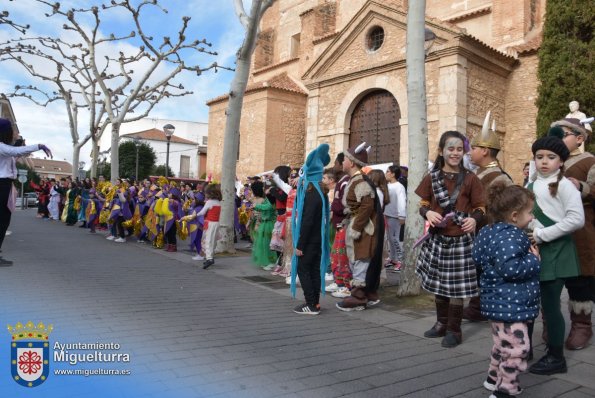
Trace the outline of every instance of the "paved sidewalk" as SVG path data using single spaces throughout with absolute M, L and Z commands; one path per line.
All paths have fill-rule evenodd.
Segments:
M 190 252 L 168 253 L 135 243 L 118 244 L 63 224 L 35 219 L 33 210 L 16 212 L 11 225 L 12 235 L 6 238 L 2 255 L 16 262 L 13 267 L 0 268 L 0 321 L 5 325 L 28 321 L 54 323 L 51 342 L 113 342 L 121 345 L 121 352 L 130 353 L 130 362 L 111 366 L 133 370 L 130 376 L 51 376 L 39 387 L 27 390 L 10 380 L 8 344 L 11 338 L 7 333 L 0 345 L 0 389 L 2 396 L 21 397 L 142 397 L 429 397 L 488 397 L 489 393 L 481 387 L 487 369 L 491 339 L 487 324 L 463 324 L 464 344 L 454 349 L 442 349 L 439 341 L 422 338 L 423 333 L 434 321 L 431 310 L 414 311 L 397 305 L 381 304 L 376 308 L 356 313 L 343 313 L 334 308 L 335 299 L 327 295 L 322 301 L 323 311 L 320 316 L 299 316 L 290 310 L 301 301 L 291 298 L 285 283 L 250 265 L 247 256 L 217 258 L 214 266 L 206 271 L 190 258 Z M 569 373 L 548 377 L 527 374 L 522 376 L 523 397 L 557 397 L 574 398 L 595 396 L 595 347 L 567 354 Z M 71 365 L 51 363 L 52 369 L 68 369 Z M 538 325 L 534 334 L 538 343 L 542 327 Z

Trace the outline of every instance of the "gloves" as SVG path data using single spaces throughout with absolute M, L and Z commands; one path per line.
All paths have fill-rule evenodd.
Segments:
M 53 156 L 51 151 L 47 146 L 42 144 L 38 144 L 39 150 L 43 150 L 46 155 L 47 156 L 53 159 Z

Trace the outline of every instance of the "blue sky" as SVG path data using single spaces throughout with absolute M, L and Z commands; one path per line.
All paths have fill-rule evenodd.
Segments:
M 191 17 L 186 36 L 191 40 L 204 38 L 212 43 L 211 51 L 216 51 L 219 55 L 199 57 L 193 53 L 186 52 L 187 59 L 205 67 L 215 61 L 221 65 L 234 67 L 235 55 L 243 39 L 244 31 L 234 12 L 233 0 L 159 0 L 168 13 L 154 8 L 142 18 L 144 29 L 158 41 L 164 36 L 176 37 L 184 16 Z M 60 101 L 43 108 L 23 98 L 15 98 L 11 101 L 21 133 L 26 139 L 28 144 L 44 143 L 51 147 L 56 159 L 72 160 L 72 140 L 69 130 L 65 104 Z M 208 122 L 208 108 L 205 101 L 228 92 L 233 72 L 221 70 L 217 73 L 209 71 L 200 76 L 186 71 L 174 80 L 195 93 L 184 97 L 167 99 L 154 108 L 149 117 L 156 118 Z M 74 35 L 61 29 L 64 21 L 60 16 L 48 17 L 44 15 L 50 8 L 31 0 L 3 1 L 0 6 L 0 11 L 9 11 L 11 19 L 22 24 L 28 24 L 32 26 L 27 32 L 27 36 L 49 35 L 70 38 Z M 32 84 L 47 90 L 53 87 L 31 78 L 16 62 L 0 62 L 0 93 L 11 93 L 15 85 Z M 103 17 L 101 34 L 108 36 L 111 32 L 117 35 L 130 32 L 132 19 L 123 12 L 110 12 Z M 93 0 L 67 0 L 60 2 L 63 8 L 85 8 L 110 2 Z M 0 25 L 0 43 L 23 35 L 5 25 Z M 132 50 L 139 44 L 133 40 L 126 44 L 112 45 L 103 49 L 107 54 L 121 50 Z M 85 115 L 79 115 L 80 137 L 87 135 L 88 125 Z M 81 150 L 81 160 L 89 160 L 90 143 Z M 166 70 L 158 70 L 157 76 Z

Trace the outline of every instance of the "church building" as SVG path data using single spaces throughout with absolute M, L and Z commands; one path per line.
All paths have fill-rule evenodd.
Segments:
M 237 175 L 242 177 L 269 170 L 280 164 L 300 166 L 308 152 L 322 142 L 329 143 L 332 156 L 363 140 L 374 146 L 369 158 L 372 163 L 396 162 L 406 166 L 408 161 L 406 59 L 407 0 L 277 0 L 262 18 L 260 35 L 253 59 L 251 74 L 244 100 L 240 131 L 240 146 L 237 158 Z M 538 50 L 541 42 L 546 0 L 426 0 L 426 28 L 435 35 L 426 57 L 426 88 L 430 159 L 434 159 L 440 133 L 449 130 L 458 130 L 470 138 L 479 132 L 486 112 L 491 109 L 502 144 L 501 165 L 517 180 L 521 180 L 522 165 L 531 157 L 530 147 L 535 138 Z M 228 97 L 224 95 L 209 101 L 209 144 L 207 170 L 220 170 Z

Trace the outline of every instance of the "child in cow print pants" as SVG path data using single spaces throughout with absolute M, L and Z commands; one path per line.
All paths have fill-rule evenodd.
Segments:
M 490 398 L 510 397 L 520 394 L 522 390 L 519 385 L 519 374 L 527 370 L 527 358 L 531 350 L 530 329 L 539 312 L 539 286 L 540 264 L 539 252 L 536 246 L 532 246 L 528 236 L 523 232 L 533 218 L 534 195 L 530 190 L 517 186 L 508 186 L 504 183 L 495 182 L 488 189 L 488 212 L 493 223 L 481 229 L 475 241 L 473 256 L 476 265 L 482 269 L 480 280 L 481 314 L 491 321 L 493 344 L 487 378 L 483 386 L 493 392 Z

